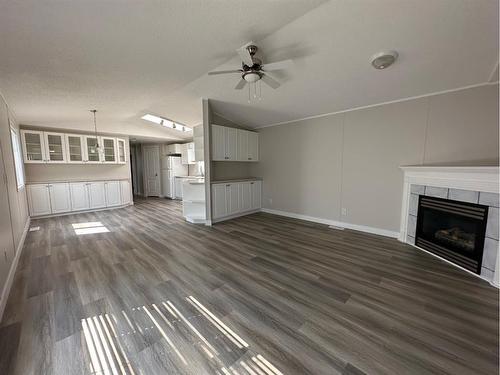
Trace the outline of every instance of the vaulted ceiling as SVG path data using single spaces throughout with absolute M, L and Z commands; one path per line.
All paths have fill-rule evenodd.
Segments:
M 215 112 L 244 125 L 255 127 L 486 82 L 498 63 L 498 0 L 385 0 L 371 1 L 273 0 L 243 0 L 97 1 L 27 1 L 0 1 L 0 89 L 21 123 L 42 126 L 78 128 L 91 127 L 88 109 L 98 108 L 101 126 L 147 137 L 152 126 L 139 118 L 144 113 L 155 113 L 191 125 L 201 123 L 201 97 L 211 98 Z M 248 92 L 233 90 L 239 76 L 206 76 L 209 70 L 238 68 L 241 63 L 234 50 L 250 40 L 257 42 L 265 62 L 291 58 L 295 63 L 291 69 L 274 73 L 283 85 L 275 91 L 262 84 L 262 100 L 248 103 Z M 401 57 L 389 70 L 377 71 L 370 66 L 370 56 L 384 49 L 396 49 Z M 155 128 L 159 137 L 178 137 L 175 131 Z

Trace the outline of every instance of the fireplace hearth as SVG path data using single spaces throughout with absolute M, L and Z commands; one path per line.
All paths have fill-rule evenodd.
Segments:
M 488 206 L 478 204 L 420 195 L 418 205 L 418 211 L 415 244 L 420 247 L 480 275 L 483 254 L 485 234 L 488 215 Z

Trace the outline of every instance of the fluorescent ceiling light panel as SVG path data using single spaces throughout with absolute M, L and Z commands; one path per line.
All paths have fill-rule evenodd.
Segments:
M 182 124 L 176 123 L 168 119 L 153 115 L 149 114 L 140 117 L 144 120 L 152 122 L 163 126 L 183 132 L 188 132 L 192 131 L 192 129 Z

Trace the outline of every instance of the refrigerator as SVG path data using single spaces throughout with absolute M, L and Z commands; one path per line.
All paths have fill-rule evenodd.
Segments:
M 181 156 L 174 156 L 162 155 L 161 160 L 161 168 L 162 196 L 167 197 L 173 199 L 175 198 L 175 176 L 188 176 L 188 166 L 181 164 Z

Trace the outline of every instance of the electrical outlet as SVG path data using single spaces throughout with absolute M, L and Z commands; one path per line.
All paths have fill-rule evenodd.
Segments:
M 341 212 L 342 216 L 347 216 L 348 214 L 348 212 L 347 208 L 342 208 Z

